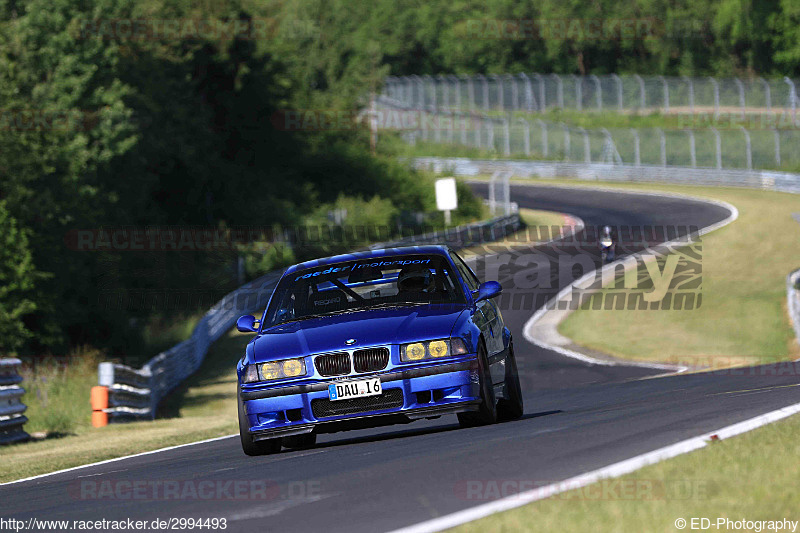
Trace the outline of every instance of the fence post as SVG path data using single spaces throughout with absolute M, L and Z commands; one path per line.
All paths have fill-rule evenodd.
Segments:
M 750 136 L 748 131 L 742 126 L 740 126 L 744 136 L 745 144 L 746 155 L 747 167 L 748 170 L 752 170 L 752 149 Z
M 690 112 L 693 116 L 694 112 L 694 107 L 695 103 L 694 94 L 694 86 L 693 79 L 687 76 L 683 76 L 683 78 L 686 82 L 688 86 L 688 90 L 689 104 Z
M 516 77 L 509 75 L 507 78 L 510 83 L 511 87 L 511 99 L 512 97 L 511 107 L 514 112 L 520 109 L 519 100 L 519 92 Z
M 483 118 L 472 115 L 475 119 L 476 123 L 474 139 L 475 139 L 475 147 L 481 150 L 482 146 L 482 142 L 481 138 L 483 126 Z
M 573 74 L 572 77 L 574 81 L 575 87 L 576 102 L 577 110 L 580 111 L 582 110 L 582 82 L 581 78 Z
M 792 116 L 792 124 L 795 125 L 796 123 L 796 93 L 794 81 L 787 77 L 784 77 L 784 81 L 788 84 L 789 88 L 789 98 L 788 100 L 790 105 Z
M 466 146 L 468 144 L 467 137 L 467 120 L 464 115 L 459 115 L 461 126 L 460 130 L 461 134 L 461 144 Z M 471 122 L 471 116 L 470 119 Z
M 498 110 L 504 110 L 504 91 L 503 82 L 501 77 L 493 74 L 489 76 L 495 83 L 498 93 Z M 487 110 L 489 109 L 487 106 Z
M 623 111 L 623 87 L 621 78 L 616 74 L 612 74 L 611 77 L 615 80 L 616 84 L 617 92 L 617 104 L 618 110 Z
M 548 157 L 549 148 L 548 139 L 548 134 L 547 125 L 542 119 L 537 119 L 537 123 L 539 123 L 541 128 L 542 134 L 542 149 L 543 157 Z
M 740 79 L 738 77 L 733 79 L 737 85 L 739 96 L 739 100 L 741 111 L 741 117 L 744 119 L 746 115 L 746 104 L 744 86 Z
M 448 134 L 447 142 L 453 145 L 454 136 L 455 120 L 456 114 L 451 110 L 447 111 L 447 113 L 449 115 Z
M 512 173 L 507 171 L 502 174 L 503 186 L 503 193 L 504 213 L 506 216 L 511 214 L 510 187 L 510 180 Z
M 591 163 L 591 159 L 590 144 L 589 136 L 586 130 L 582 127 L 578 129 L 582 132 L 584 149 L 584 162 Z
M 563 87 L 563 82 L 560 76 L 556 74 L 551 74 L 555 79 L 557 83 L 557 103 L 559 108 L 562 109 L 564 108 Z
M 510 122 L 507 117 L 503 117 L 502 122 L 503 126 L 504 138 L 503 151 L 504 149 L 504 155 L 509 156 L 511 152 L 510 151 Z
M 449 104 L 449 83 L 444 75 L 438 75 L 437 78 L 437 85 L 442 87 L 442 103 L 445 110 L 449 110 L 450 105 Z
M 719 133 L 716 128 L 712 127 L 711 126 L 711 130 L 715 136 L 716 165 L 717 170 L 722 168 L 721 147 L 721 139 Z
M 689 143 L 690 151 L 691 165 L 693 168 L 696 167 L 696 148 L 694 131 L 688 128 L 687 132 L 689 136 Z
M 489 186 L 489 192 L 488 197 L 490 210 L 492 215 L 495 216 L 496 204 L 496 195 L 495 191 L 496 185 L 496 181 L 499 176 L 501 172 L 496 170 L 490 177 Z
M 436 81 L 429 75 L 425 75 L 423 78 L 424 82 L 424 86 L 426 85 L 432 89 L 431 94 L 431 101 L 430 108 L 435 112 L 437 108 Z
M 645 86 L 644 81 L 640 75 L 636 74 L 635 73 L 634 77 L 638 82 L 640 90 L 640 105 L 641 109 L 646 109 L 646 103 Z
M 531 81 L 529 77 L 523 73 L 518 75 L 523 79 L 524 83 L 525 99 L 526 103 L 525 107 L 527 112 L 532 112 L 534 109 L 534 100 L 532 86 Z
M 668 114 L 670 110 L 669 87 L 666 78 L 663 76 L 659 76 L 662 83 L 663 93 L 663 100 L 664 114 Z
M 526 156 L 530 156 L 531 149 L 530 140 L 530 125 L 528 121 L 519 117 L 518 121 L 523 125 L 524 139 L 523 138 L 524 144 L 524 152 Z
M 599 111 L 602 111 L 603 107 L 602 102 L 602 91 L 600 79 L 597 75 L 591 75 L 590 77 L 595 83 L 595 88 L 596 92 L 595 94 L 596 102 L 596 106 Z
M 481 81 L 483 94 L 483 110 L 488 110 L 489 108 L 488 82 L 487 78 L 481 74 L 476 77 Z
M 714 117 L 716 121 L 719 117 L 719 85 L 716 79 L 712 77 L 709 77 L 710 82 L 711 82 L 714 89 Z
M 455 110 L 461 113 L 461 85 L 459 77 L 455 75 L 451 75 L 447 77 L 453 81 L 455 86 Z
M 664 132 L 661 128 L 656 128 L 657 133 L 658 131 L 660 142 L 660 156 L 661 166 L 664 167 L 666 166 L 666 140 Z
M 779 132 L 777 129 L 773 128 L 774 142 L 775 156 L 776 166 L 780 168 L 781 162 L 781 148 Z
M 571 144 L 570 133 L 569 129 L 567 125 L 563 123 L 560 123 L 563 129 L 564 137 L 564 141 L 565 161 L 569 161 L 571 148 Z
M 425 109 L 425 104 L 424 85 L 423 81 L 420 77 L 416 75 L 410 76 L 415 80 L 417 88 L 417 107 L 422 110 Z
M 640 140 L 639 133 L 637 129 L 631 129 L 634 139 L 634 163 L 637 167 L 641 166 L 640 147 Z
M 488 125 L 487 146 L 488 150 L 496 150 L 494 139 L 494 122 L 490 117 L 486 117 L 485 121 Z
M 476 106 L 474 86 L 474 81 L 472 77 L 465 76 L 467 84 L 468 110 L 474 111 Z
M 538 73 L 533 75 L 537 79 L 539 88 L 539 95 L 538 112 L 544 112 L 546 108 L 546 97 L 545 84 L 544 77 Z
M 762 78 L 758 78 L 762 84 L 764 88 L 765 92 L 765 102 L 767 110 L 767 113 L 771 113 L 771 89 L 769 84 L 766 80 Z

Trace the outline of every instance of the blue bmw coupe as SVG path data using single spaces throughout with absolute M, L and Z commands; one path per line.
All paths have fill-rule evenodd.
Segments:
M 462 428 L 522 417 L 523 403 L 511 335 L 493 298 L 502 292 L 498 281 L 481 282 L 455 251 L 443 246 L 417 246 L 355 253 L 306 262 L 288 268 L 277 285 L 260 321 L 249 315 L 238 318 L 238 331 L 255 333 L 238 365 L 238 411 L 241 442 L 246 455 L 273 453 L 282 449 L 314 446 L 317 434 L 393 424 L 456 413 Z

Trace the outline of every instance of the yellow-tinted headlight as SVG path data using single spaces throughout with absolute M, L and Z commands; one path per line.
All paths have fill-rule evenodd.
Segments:
M 414 361 L 420 360 L 424 358 L 425 354 L 425 346 L 421 343 L 414 343 L 408 345 L 405 351 L 407 359 Z
M 283 372 L 286 377 L 292 377 L 299 376 L 305 374 L 305 367 L 303 359 L 290 359 L 283 362 Z
M 429 343 L 428 348 L 429 352 L 432 357 L 443 357 L 448 355 L 448 349 L 447 342 L 442 340 L 437 340 Z
M 261 365 L 261 371 L 263 379 L 268 380 L 273 380 L 279 378 L 281 374 L 280 371 L 280 365 L 276 362 L 268 362 Z

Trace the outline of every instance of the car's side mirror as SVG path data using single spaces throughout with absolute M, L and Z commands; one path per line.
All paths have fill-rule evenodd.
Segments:
M 502 287 L 500 283 L 496 281 L 489 281 L 481 284 L 477 291 L 473 291 L 473 296 L 476 303 L 480 301 L 496 297 L 502 292 Z
M 258 329 L 256 325 L 256 320 L 254 316 L 250 315 L 244 315 L 237 319 L 236 327 L 239 332 L 256 332 Z

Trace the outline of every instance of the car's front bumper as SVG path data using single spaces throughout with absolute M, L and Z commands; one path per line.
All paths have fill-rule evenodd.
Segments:
M 322 433 L 408 422 L 418 419 L 457 413 L 477 409 L 480 400 L 476 361 L 472 359 L 405 370 L 396 369 L 381 373 L 367 374 L 346 379 L 381 378 L 383 397 L 387 397 L 387 391 L 402 390 L 402 403 L 398 392 L 388 393 L 398 400 L 391 406 L 366 407 L 362 410 L 320 417 L 321 403 L 328 402 L 328 385 L 334 381 L 326 381 L 257 390 L 242 390 L 241 397 L 250 432 L 256 440 L 314 432 Z M 329 402 L 336 407 L 343 405 L 337 402 Z

